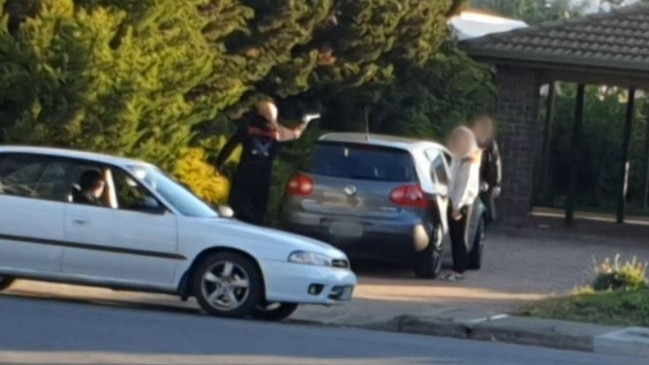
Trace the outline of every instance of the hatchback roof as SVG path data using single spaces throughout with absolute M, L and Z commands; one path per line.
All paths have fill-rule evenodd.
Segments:
M 75 150 L 58 148 L 46 147 L 20 146 L 13 145 L 2 145 L 0 148 L 0 153 L 12 153 L 35 154 L 67 158 L 88 160 L 101 163 L 117 165 L 149 165 L 148 163 L 132 159 L 91 152 L 87 152 Z
M 420 139 L 414 139 L 394 136 L 375 134 L 356 133 L 350 132 L 348 133 L 334 133 L 326 134 L 320 137 L 318 141 L 333 142 L 348 143 L 372 145 L 397 148 L 412 151 L 420 151 L 418 150 L 433 148 L 440 149 L 448 153 L 448 151 L 445 146 L 437 142 Z

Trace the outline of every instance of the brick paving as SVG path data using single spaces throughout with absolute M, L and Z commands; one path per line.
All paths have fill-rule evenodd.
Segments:
M 587 285 L 593 276 L 593 261 L 613 257 L 617 254 L 629 259 L 636 257 L 640 260 L 649 262 L 649 240 L 606 240 L 602 239 L 590 240 L 585 237 L 581 239 L 558 239 L 553 235 L 546 236 L 541 232 L 527 231 L 531 237 L 513 237 L 505 233 L 496 234 L 489 237 L 484 267 L 481 271 L 468 273 L 466 280 L 460 283 L 448 283 L 441 281 L 427 281 L 415 279 L 408 270 L 395 268 L 380 269 L 375 265 L 357 267 L 361 284 L 357 290 L 355 302 L 347 306 L 328 310 L 309 306 L 298 313 L 305 318 L 317 318 L 328 313 L 335 319 L 330 321 L 339 322 L 369 321 L 373 317 L 384 319 L 388 312 L 393 315 L 408 314 L 425 314 L 451 308 L 463 308 L 469 310 L 496 312 L 508 311 L 523 303 L 548 296 L 566 293 L 578 287 Z

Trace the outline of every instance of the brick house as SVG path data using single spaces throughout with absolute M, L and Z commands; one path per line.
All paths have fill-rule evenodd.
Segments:
M 572 163 L 576 165 L 583 115 L 583 88 L 585 84 L 610 85 L 629 88 L 632 93 L 637 89 L 646 89 L 649 84 L 649 5 L 636 5 L 612 12 L 489 35 L 460 42 L 462 47 L 474 59 L 494 65 L 497 71 L 496 81 L 498 86 L 497 117 L 499 121 L 499 136 L 503 159 L 503 195 L 499 201 L 501 217 L 510 223 L 516 223 L 526 219 L 532 207 L 533 189 L 538 165 L 551 120 L 540 120 L 540 90 L 542 85 L 549 85 L 551 95 L 555 81 L 573 82 L 580 85 L 575 110 L 575 118 L 571 139 L 574 150 Z M 632 111 L 627 117 L 624 137 L 620 144 L 620 176 L 618 222 L 622 223 L 624 217 L 628 154 L 633 117 Z M 570 177 L 571 183 L 565 222 L 572 223 L 577 185 L 576 175 Z M 634 98 L 630 97 L 628 108 L 633 111 Z

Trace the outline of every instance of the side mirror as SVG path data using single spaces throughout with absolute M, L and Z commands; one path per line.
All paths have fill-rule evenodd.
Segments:
M 235 214 L 232 208 L 228 206 L 217 206 L 216 209 L 219 216 L 223 218 L 233 218 Z

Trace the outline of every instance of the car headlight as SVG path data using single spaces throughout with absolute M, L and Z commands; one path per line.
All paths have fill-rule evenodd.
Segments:
M 288 256 L 288 261 L 293 263 L 313 265 L 320 266 L 331 266 L 331 259 L 324 255 L 316 253 L 304 251 L 295 251 Z

